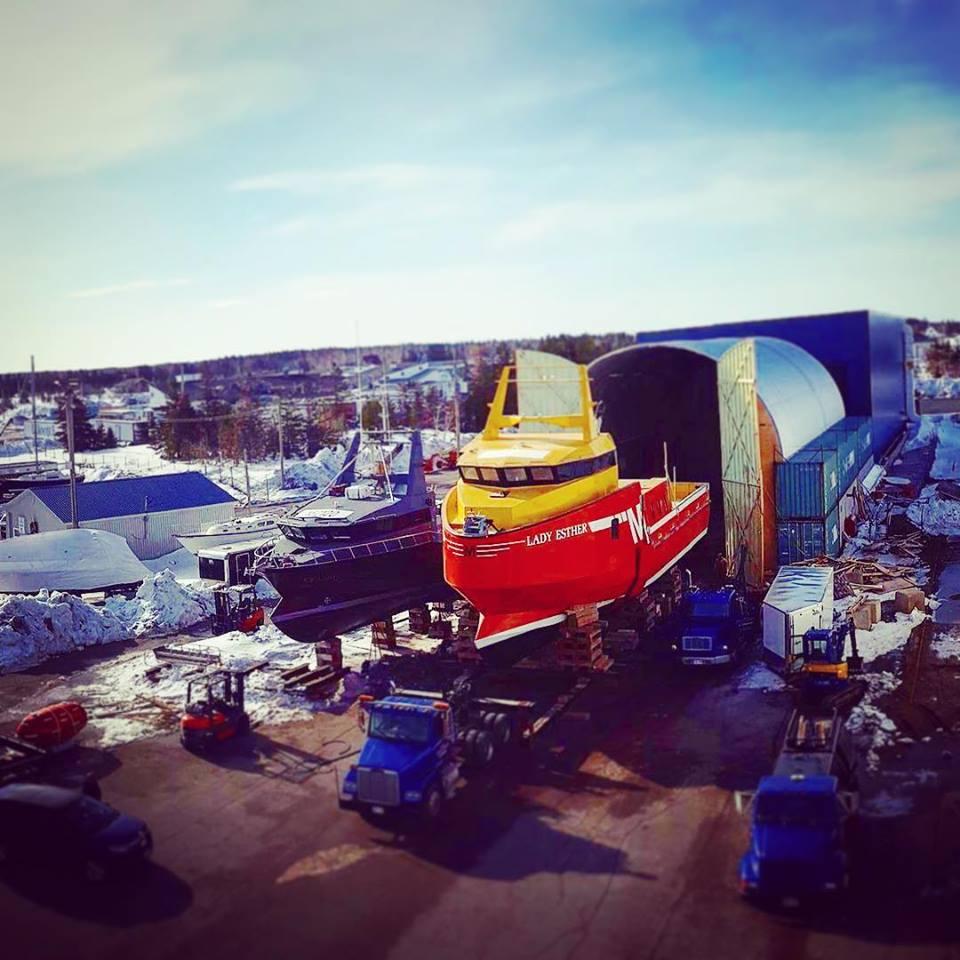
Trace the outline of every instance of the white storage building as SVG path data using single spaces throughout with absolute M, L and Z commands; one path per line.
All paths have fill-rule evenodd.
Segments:
M 200 472 L 191 471 L 153 476 L 81 483 L 77 485 L 78 522 L 81 527 L 104 530 L 124 537 L 135 555 L 142 560 L 155 558 L 180 548 L 174 535 L 203 532 L 209 525 L 234 519 L 237 500 Z M 26 490 L 0 506 L 0 532 L 7 537 L 63 529 L 71 524 L 71 513 L 69 484 Z
M 765 597 L 762 608 L 762 629 L 764 654 L 777 666 L 789 670 L 794 659 L 802 653 L 802 638 L 809 629 L 829 629 L 833 622 L 834 592 L 833 568 L 829 566 L 810 566 L 786 565 L 781 567 Z

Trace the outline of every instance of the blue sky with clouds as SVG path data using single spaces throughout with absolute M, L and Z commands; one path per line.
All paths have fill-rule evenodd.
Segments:
M 0 368 L 24 369 L 34 351 L 42 368 L 196 359 L 233 353 L 354 343 L 357 328 L 364 343 L 476 338 L 655 327 L 866 306 L 933 317 L 957 316 L 960 239 L 960 3 L 931 0 L 590 2 L 330 2 L 42 3 L 8 2 L 0 45 L 0 203 L 0 297 L 8 333 Z

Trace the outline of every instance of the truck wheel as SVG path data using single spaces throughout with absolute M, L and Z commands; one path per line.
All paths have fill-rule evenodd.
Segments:
M 490 731 L 495 741 L 501 745 L 508 744 L 512 736 L 512 728 L 509 717 L 504 713 L 497 713 L 491 725 Z
M 491 763 L 493 759 L 495 751 L 494 742 L 490 735 L 487 731 L 479 731 L 476 737 L 474 747 L 476 760 L 479 765 L 485 766 Z
M 466 758 L 472 761 L 476 759 L 476 743 L 478 732 L 475 728 L 470 728 L 465 733 L 462 742 Z
M 434 785 L 428 789 L 426 794 L 422 803 L 422 811 L 426 819 L 434 822 L 439 816 L 443 807 L 443 795 L 438 786 Z

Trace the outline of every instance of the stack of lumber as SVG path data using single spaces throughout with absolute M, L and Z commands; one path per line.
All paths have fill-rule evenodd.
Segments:
M 472 605 L 465 604 L 457 608 L 457 627 L 451 647 L 452 652 L 457 659 L 463 662 L 475 662 L 481 659 L 480 655 L 476 647 L 475 638 L 479 623 L 479 613 Z
M 419 606 L 409 610 L 408 614 L 410 631 L 415 634 L 424 635 L 428 634 L 431 624 L 431 615 L 428 606 Z
M 834 568 L 834 596 L 839 598 L 863 594 L 881 595 L 918 587 L 913 577 L 914 568 L 910 566 L 882 564 L 876 561 L 842 557 L 834 559 L 823 557 L 804 561 L 799 565 L 828 565 Z
M 315 667 L 305 663 L 281 672 L 281 677 L 284 691 L 299 693 L 306 696 L 325 696 L 329 694 L 334 684 L 344 674 L 341 640 L 338 636 L 315 645 Z
M 556 645 L 557 661 L 560 666 L 578 669 L 586 669 L 594 671 L 607 671 L 612 664 L 612 659 L 604 654 L 602 646 L 603 632 L 596 604 L 577 606 L 567 613 L 566 619 L 560 629 L 560 636 Z

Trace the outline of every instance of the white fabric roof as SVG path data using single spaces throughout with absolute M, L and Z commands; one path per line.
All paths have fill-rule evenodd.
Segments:
M 833 568 L 828 566 L 808 566 L 786 565 L 781 567 L 764 599 L 764 603 L 786 613 L 791 613 L 818 603 L 833 602 Z
M 135 556 L 124 538 L 108 532 L 81 528 L 20 536 L 0 542 L 0 593 L 34 593 L 44 589 L 70 591 L 93 591 L 115 586 L 138 583 L 152 574 Z
M 787 459 L 846 415 L 838 387 L 830 374 L 820 362 L 800 347 L 787 341 L 771 337 L 754 337 L 757 368 L 757 392 L 770 414 L 777 429 L 783 457 Z M 701 340 L 680 340 L 636 345 L 640 348 L 663 346 L 686 350 L 718 360 L 738 339 L 729 337 Z

